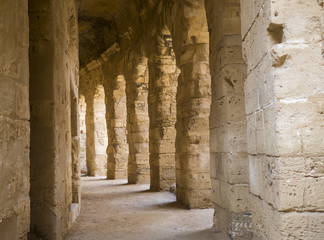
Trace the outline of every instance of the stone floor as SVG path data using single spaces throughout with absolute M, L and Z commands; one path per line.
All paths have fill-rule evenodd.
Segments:
M 174 239 L 205 240 L 209 239 L 218 240 L 228 240 L 220 233 L 215 233 L 212 228 L 212 223 L 213 209 L 197 210 L 189 210 L 183 209 L 177 206 L 174 194 L 168 192 L 158 193 L 149 191 L 149 185 L 130 185 L 126 184 L 126 180 L 106 180 L 95 177 L 82 177 L 82 211 L 80 216 L 64 240 L 105 240 L 109 239 L 114 240 L 161 240 Z

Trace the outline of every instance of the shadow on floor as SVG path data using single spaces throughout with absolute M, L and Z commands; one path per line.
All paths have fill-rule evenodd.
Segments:
M 175 239 L 184 240 L 184 239 L 187 240 L 228 240 L 228 239 L 223 233 L 216 231 L 212 228 L 209 229 L 196 231 L 194 232 L 182 234 L 177 236 Z

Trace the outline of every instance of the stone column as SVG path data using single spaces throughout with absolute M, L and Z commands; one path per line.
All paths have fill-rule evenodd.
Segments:
M 151 189 L 155 191 L 164 191 L 169 190 L 171 185 L 175 184 L 175 142 L 176 132 L 175 128 L 176 116 L 176 93 L 177 87 L 178 69 L 176 66 L 175 56 L 172 47 L 172 40 L 168 29 L 164 27 L 154 43 L 154 53 L 150 60 L 149 67 L 149 73 L 150 77 L 149 84 L 149 106 L 150 126 L 149 143 L 150 147 Z
M 79 154 L 80 160 L 80 166 L 81 174 L 87 174 L 86 154 L 86 106 L 85 99 L 84 95 L 80 95 L 79 100 L 79 109 L 78 107 L 79 112 L 79 116 L 80 136 L 80 150 Z
M 242 58 L 241 22 L 240 21 L 240 1 L 238 0 L 229 2 L 224 0 L 217 1 L 209 0 L 205 0 L 206 10 L 210 34 L 210 64 L 212 84 L 212 100 L 210 118 L 211 173 L 213 196 L 213 202 L 215 207 L 214 222 L 216 228 L 222 231 L 233 239 L 252 239 L 250 206 L 248 165 L 245 106 L 244 91 L 244 82 L 246 78 L 246 65 Z
M 95 152 L 96 156 L 95 158 L 97 170 L 96 169 L 96 174 L 102 176 L 107 176 L 107 155 L 106 151 L 108 144 L 108 140 L 106 122 L 106 113 L 105 94 L 103 85 L 98 85 L 95 92 L 94 99 L 94 127 L 95 133 L 94 137 L 95 145 Z
M 79 211 L 81 208 L 81 200 L 80 177 L 80 130 L 79 107 L 79 52 L 78 45 L 79 47 L 78 18 L 78 6 L 73 1 L 69 1 L 69 5 L 68 5 L 70 14 L 69 21 L 69 51 L 68 51 L 70 79 L 70 88 L 71 120 L 72 157 L 72 203 L 76 203 L 74 205 L 75 208 L 77 206 Z M 74 222 L 79 212 L 75 214 L 75 212 L 71 211 L 72 222 Z M 74 207 L 71 205 L 72 209 Z
M 71 100 L 70 98 L 71 104 L 71 128 L 72 150 L 72 202 L 75 203 L 81 203 L 80 181 L 80 160 L 79 156 L 80 148 L 80 140 L 79 125 L 78 104 L 78 99 L 77 95 L 74 90 L 72 90 L 73 85 L 72 87 L 71 85 Z
M 30 42 L 29 55 L 30 67 L 31 141 L 30 165 L 31 185 L 30 191 L 31 203 L 31 235 L 37 235 L 33 238 L 54 239 L 62 239 L 71 225 L 72 179 L 72 157 L 71 121 L 70 92 L 71 76 L 77 78 L 78 72 L 69 68 L 69 64 L 78 66 L 77 55 L 72 58 L 69 54 L 69 21 L 72 17 L 69 11 L 71 5 L 75 7 L 76 2 L 72 0 L 67 1 L 59 0 L 55 1 L 45 0 L 41 3 L 29 0 Z M 23 203 L 18 209 L 24 207 Z
M 176 170 L 177 192 L 177 201 L 191 208 L 203 208 L 211 206 L 210 162 L 209 131 L 210 91 L 211 83 L 209 69 L 209 36 L 206 17 L 204 2 L 203 0 L 193 1 L 186 1 L 182 0 L 175 16 L 175 22 L 173 28 L 173 37 L 176 55 L 177 55 L 177 64 L 181 70 L 181 74 L 178 81 L 177 98 L 177 119 L 176 128 L 177 132 L 176 143 Z
M 323 122 L 324 80 L 324 62 L 322 52 L 323 40 L 321 36 L 323 32 L 323 24 L 320 20 L 323 16 L 322 1 L 266 1 L 262 4 L 258 2 L 242 1 L 242 25 L 243 55 L 246 59 L 248 76 L 245 85 L 246 108 L 248 131 L 248 148 L 250 169 L 251 203 L 254 239 L 261 239 L 278 240 L 285 239 L 324 239 L 323 227 L 324 217 L 324 190 L 323 152 L 324 146 L 323 138 L 324 128 Z
M 129 153 L 126 134 L 127 115 L 126 104 L 126 83 L 123 75 L 120 75 L 115 78 L 107 79 L 108 83 L 105 87 L 106 97 L 106 116 L 107 120 L 108 142 L 107 155 L 108 153 L 107 179 L 126 179 L 127 177 L 128 151 Z
M 85 97 L 86 107 L 85 124 L 86 122 L 86 159 L 87 171 L 87 175 L 91 176 L 95 176 L 97 168 L 96 163 L 95 139 L 95 135 L 94 116 L 94 89 L 91 90 L 93 91 L 87 93 Z
M 128 183 L 149 183 L 150 177 L 149 154 L 149 122 L 147 98 L 148 96 L 148 77 L 147 64 L 148 60 L 144 57 L 140 57 L 131 72 L 127 76 L 126 82 L 127 110 L 127 124 L 128 132 L 127 136 L 129 147 L 128 172 Z

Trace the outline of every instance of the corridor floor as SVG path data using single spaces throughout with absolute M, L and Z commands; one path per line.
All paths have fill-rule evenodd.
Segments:
M 65 238 L 65 240 L 167 240 L 172 239 L 205 240 L 209 239 L 218 240 L 227 240 L 221 233 L 215 233 L 212 228 L 213 209 L 197 210 L 187 210 L 178 207 L 175 201 L 176 199 L 174 194 L 168 192 L 158 193 L 149 191 L 149 185 L 145 184 L 139 185 L 130 185 L 126 184 L 126 180 L 106 180 L 94 177 L 83 177 L 81 186 L 82 192 L 82 212 L 78 219 Z

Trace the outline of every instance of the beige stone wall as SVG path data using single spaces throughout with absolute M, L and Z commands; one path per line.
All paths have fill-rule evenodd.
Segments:
M 78 95 L 76 88 L 78 80 L 78 70 L 77 42 L 73 41 L 76 36 L 77 30 L 73 30 L 69 20 L 77 17 L 75 1 L 58 1 L 54 4 L 50 1 L 36 2 L 30 1 L 29 6 L 30 34 L 30 93 L 31 115 L 31 160 L 30 164 L 31 180 L 31 234 L 48 239 L 61 239 L 71 225 L 72 221 L 71 205 L 72 201 L 72 177 L 76 180 L 72 174 L 72 159 L 72 153 L 74 153 L 74 160 L 78 159 L 75 151 L 72 152 L 72 136 L 77 138 L 77 133 L 71 131 L 72 124 L 71 119 L 71 90 L 75 91 L 73 95 Z M 73 140 L 75 148 L 77 143 Z
M 0 215 L 0 231 L 2 239 L 27 239 L 27 232 L 29 232 L 30 210 L 29 187 L 30 187 L 29 164 L 30 131 L 29 120 L 30 116 L 29 109 L 29 94 L 28 37 L 28 1 L 17 1 L 5 0 L 0 2 L 0 110 Z
M 244 84 L 246 77 L 246 66 L 242 58 L 241 22 L 240 21 L 240 0 L 228 1 L 213 1 L 205 0 L 210 34 L 210 58 L 212 100 L 210 118 L 211 173 L 213 202 L 215 206 L 214 224 L 217 229 L 222 231 L 228 235 L 233 239 L 251 239 L 252 235 L 251 228 L 251 223 L 249 185 L 249 168 L 247 151 L 246 118 L 245 111 Z
M 247 69 L 248 75 L 245 85 L 246 108 L 248 129 L 248 146 L 250 170 L 250 179 L 252 198 L 252 210 L 254 239 L 323 239 L 324 235 L 323 224 L 324 219 L 323 210 L 323 172 L 320 167 L 323 162 L 323 95 L 324 83 L 323 79 L 322 28 L 320 20 L 323 10 L 317 1 L 266 1 L 261 2 L 241 1 L 242 7 L 242 25 L 243 55 L 248 65 Z

